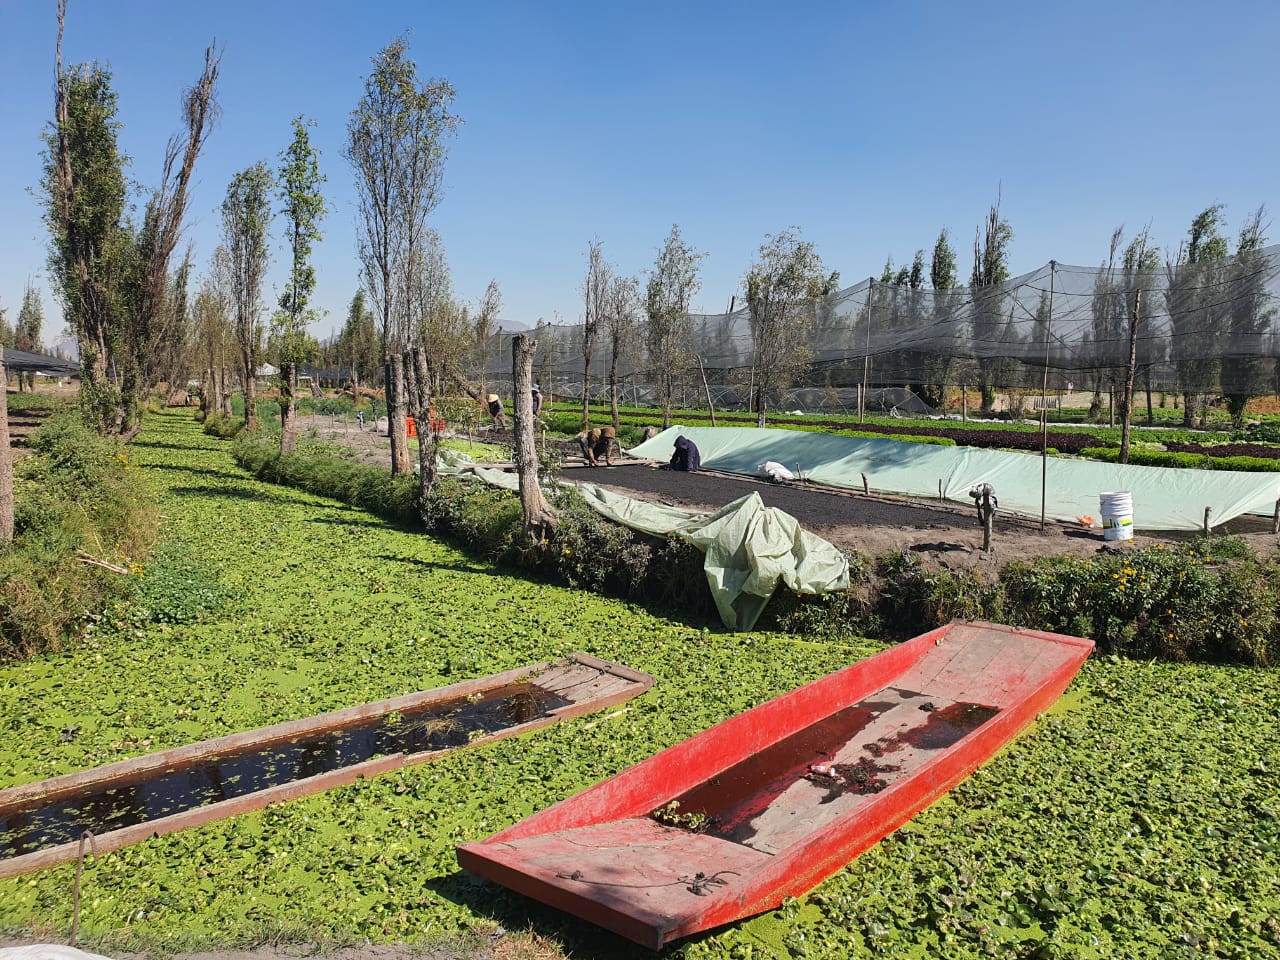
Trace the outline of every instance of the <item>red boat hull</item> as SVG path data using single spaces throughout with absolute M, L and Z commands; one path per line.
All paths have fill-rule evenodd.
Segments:
M 774 908 L 787 896 L 801 895 L 923 809 L 998 751 L 1062 694 L 1094 646 L 1089 640 L 982 623 L 951 623 L 738 715 L 479 843 L 458 847 L 459 864 L 473 872 L 657 950 L 672 940 Z

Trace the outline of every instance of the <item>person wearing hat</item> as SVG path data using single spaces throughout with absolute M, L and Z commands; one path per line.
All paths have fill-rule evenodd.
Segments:
M 540 392 L 539 385 L 535 383 L 532 387 L 532 412 L 534 417 L 537 418 L 540 416 L 543 406 L 543 398 Z

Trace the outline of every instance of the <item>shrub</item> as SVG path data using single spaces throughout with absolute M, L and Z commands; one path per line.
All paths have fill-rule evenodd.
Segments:
M 219 412 L 214 412 L 205 419 L 203 429 L 204 433 L 223 439 L 230 439 L 235 437 L 244 429 L 245 421 L 240 417 L 227 417 Z
M 1275 633 L 1280 597 L 1275 582 L 1280 566 L 1249 560 L 1219 570 L 1197 549 L 1175 550 L 1159 546 L 1089 559 L 1060 557 L 1010 564 L 1003 574 L 1007 610 L 1022 625 L 1091 637 L 1102 651 L 1143 658 L 1225 661 L 1263 665 L 1275 663 L 1280 655 L 1280 640 Z
M 15 468 L 15 535 L 13 544 L 0 552 L 0 661 L 57 650 L 72 637 L 79 625 L 98 616 L 105 603 L 128 588 L 131 578 L 90 561 L 96 560 L 136 573 L 154 541 L 157 523 L 154 495 L 118 441 L 100 438 L 72 411 L 52 415 L 30 439 L 33 455 L 22 459 Z
M 909 637 L 945 624 L 954 619 L 982 619 L 996 616 L 1000 608 L 1000 589 L 984 584 L 973 572 L 942 569 L 929 570 L 912 554 L 904 552 L 883 557 L 877 561 L 876 572 L 879 579 L 877 606 L 887 633 L 894 638 Z
M 1280 472 L 1280 460 L 1253 456 L 1211 456 L 1206 453 L 1194 452 L 1169 452 L 1135 449 L 1130 452 L 1129 464 L 1184 469 L 1229 470 L 1248 472 Z M 1095 448 L 1082 449 L 1081 455 L 1090 459 L 1114 463 L 1119 462 L 1119 449 Z

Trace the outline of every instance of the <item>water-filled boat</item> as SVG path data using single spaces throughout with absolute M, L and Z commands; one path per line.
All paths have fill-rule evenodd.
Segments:
M 786 897 L 801 895 L 948 791 L 1022 731 L 1062 694 L 1093 648 L 1090 640 L 987 623 L 957 622 L 926 633 L 731 718 L 481 842 L 464 844 L 456 850 L 461 867 L 656 950 L 673 940 L 777 907 Z

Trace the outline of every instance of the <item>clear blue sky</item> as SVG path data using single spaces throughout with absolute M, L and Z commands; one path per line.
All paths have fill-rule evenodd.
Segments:
M 508 321 L 577 320 L 588 242 L 597 238 L 620 273 L 643 275 L 673 223 L 706 258 L 695 311 L 724 310 L 765 235 L 795 224 L 848 285 L 880 271 L 888 254 L 901 264 L 948 227 L 967 278 L 974 230 L 998 192 L 1014 233 L 1010 266 L 1018 274 L 1048 262 L 1096 265 L 1115 226 L 1150 227 L 1156 243 L 1175 248 L 1197 211 L 1220 201 L 1233 231 L 1259 203 L 1275 209 L 1279 172 L 1274 88 L 1280 5 L 1271 0 L 959 4 L 942 2 L 776 4 L 758 2 L 486 3 L 121 0 L 70 0 L 63 58 L 71 64 L 98 58 L 113 69 L 132 177 L 154 187 L 165 141 L 179 127 L 179 91 L 197 78 L 208 42 L 222 46 L 221 120 L 200 160 L 187 231 L 201 272 L 218 240 L 218 208 L 232 173 L 264 158 L 275 166 L 297 113 L 314 118 L 331 211 L 316 258 L 322 336 L 340 325 L 358 281 L 352 175 L 340 152 L 374 52 L 406 29 L 422 76 L 445 76 L 457 87 L 456 111 L 466 120 L 451 150 L 434 225 L 444 239 L 458 296 L 474 304 L 491 278 L 500 281 Z M 13 319 L 29 275 L 44 291 L 46 341 L 61 331 L 60 311 L 44 276 L 47 240 L 40 209 L 41 133 L 52 113 L 55 0 L 0 0 L 0 303 Z M 273 270 L 268 297 L 279 291 L 283 272 Z

